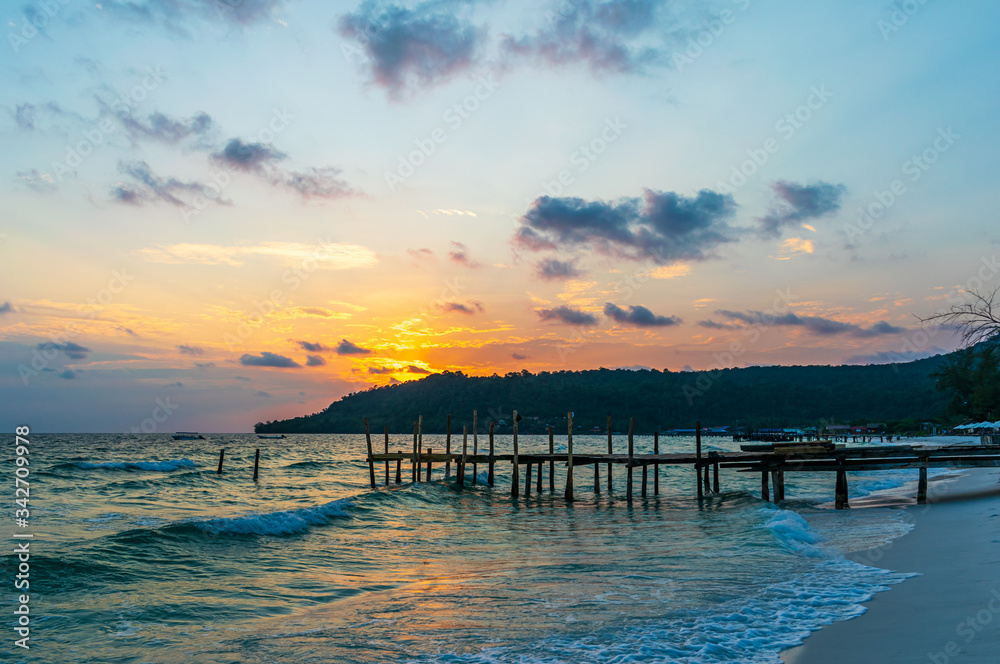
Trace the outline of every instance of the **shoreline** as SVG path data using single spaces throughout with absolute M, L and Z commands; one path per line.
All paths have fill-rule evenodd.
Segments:
M 911 505 L 903 509 L 915 528 L 886 545 L 848 554 L 846 558 L 865 565 L 920 574 L 876 595 L 864 605 L 867 611 L 856 618 L 828 625 L 808 636 L 802 645 L 784 651 L 780 657 L 785 664 L 875 664 L 913 662 L 941 664 L 983 662 L 996 662 L 1000 647 L 1000 468 L 962 470 L 963 476 L 954 481 L 930 483 L 927 505 Z

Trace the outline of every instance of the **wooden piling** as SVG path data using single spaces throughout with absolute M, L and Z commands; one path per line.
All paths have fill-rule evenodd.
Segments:
M 609 455 L 613 453 L 612 431 L 612 418 L 610 414 L 607 417 L 607 439 L 608 453 Z M 608 462 L 607 468 L 608 494 L 612 493 L 613 489 L 613 479 L 612 475 L 613 464 Z
M 418 422 L 414 420 L 414 426 L 412 446 L 411 471 L 411 482 L 417 482 L 416 462 L 418 454 L 417 451 L 417 436 Z
M 702 455 L 701 434 L 701 424 L 699 420 L 696 424 L 696 463 L 695 467 L 696 473 L 697 495 L 700 500 L 704 497 L 701 474 L 701 459 Z
M 549 464 L 549 484 L 550 492 L 554 494 L 555 488 L 555 481 L 554 460 L 550 459 Z M 554 456 L 554 427 L 549 426 L 548 428 L 549 446 L 549 454 Z
M 400 458 L 396 460 L 396 470 L 395 481 L 396 485 L 401 484 L 401 463 L 402 459 Z M 396 452 L 400 455 L 403 455 L 403 450 L 399 450 Z
M 530 496 L 531 492 L 531 487 L 532 473 L 533 463 L 526 463 L 525 484 L 525 497 Z
M 917 495 L 917 504 L 925 504 L 927 501 L 928 475 L 927 467 L 923 466 L 919 468 L 918 490 Z
M 647 475 L 648 465 L 643 464 L 642 469 L 642 482 L 641 495 L 643 498 L 647 497 Z
M 447 414 L 446 433 L 446 454 L 451 455 L 451 415 Z M 451 472 L 451 461 L 450 456 L 446 462 L 445 476 L 450 478 Z
M 468 434 L 468 426 L 463 424 L 463 445 L 461 461 L 458 468 L 458 482 L 460 486 L 465 486 L 465 476 L 467 460 Z
M 426 482 L 431 482 L 432 472 L 432 462 L 429 457 L 433 452 L 432 448 L 427 448 L 426 453 L 428 456 L 426 467 Z
M 600 464 L 595 462 L 594 467 L 594 494 L 600 494 Z
M 567 474 L 565 492 L 565 499 L 568 501 L 574 501 L 573 484 L 573 412 L 568 412 L 567 417 L 568 436 L 567 447 L 568 455 Z
M 474 459 L 478 454 L 478 419 L 477 410 L 473 410 L 473 451 Z M 473 473 L 473 485 L 476 485 L 478 480 L 477 464 L 474 460 L 472 467 Z
M 491 420 L 489 427 L 489 448 L 490 460 L 488 468 L 488 485 L 493 488 L 494 485 L 494 463 L 493 459 L 494 453 L 494 431 L 495 421 Z
M 417 443 L 416 450 L 417 454 L 416 465 L 416 469 L 417 481 L 420 482 L 421 472 L 419 456 L 420 452 L 423 448 L 422 441 L 422 415 L 419 415 L 417 425 Z
M 222 475 L 223 464 L 224 460 L 225 448 L 220 449 L 220 453 L 218 465 L 217 474 Z
M 836 485 L 835 508 L 838 509 L 844 509 L 849 507 L 848 485 L 847 482 L 846 471 L 842 469 L 838 469 L 836 472 Z
M 703 473 L 704 489 L 705 493 L 711 493 L 711 486 L 709 478 L 709 467 L 710 463 L 706 462 L 703 468 Z
M 388 425 L 385 425 L 384 430 L 384 453 L 387 454 L 389 453 L 389 434 Z M 387 459 L 385 462 L 385 485 L 388 486 L 390 482 L 390 463 Z
M 368 419 L 364 418 L 364 425 L 368 455 L 368 463 L 370 475 L 370 480 L 371 488 L 376 488 L 376 484 L 374 468 L 373 451 Z M 259 448 L 256 455 L 254 474 L 254 479 L 257 480 L 257 466 L 259 459 Z
M 253 481 L 258 481 L 258 471 L 260 455 L 260 450 L 258 447 L 256 450 L 253 477 Z M 371 482 L 373 489 L 375 486 L 373 463 L 369 455 L 369 465 L 371 477 Z M 369 450 L 371 449 L 369 443 Z
M 766 469 L 761 472 L 762 490 L 762 499 L 766 502 L 770 502 L 769 488 L 768 481 L 768 472 Z
M 659 463 L 654 463 L 654 496 L 659 496 Z M 654 454 L 659 455 L 659 433 L 654 431 Z
M 542 482 L 543 466 L 543 462 L 539 462 L 537 472 L 537 481 L 536 492 L 540 495 L 542 491 Z
M 512 470 L 511 497 L 517 497 L 519 494 L 518 445 L 518 434 L 517 411 L 513 410 L 513 449 Z
M 633 439 L 635 418 L 633 416 L 630 420 L 628 435 L 628 452 L 626 496 L 628 502 L 632 500 L 633 485 L 634 443 Z
M 720 493 L 720 463 L 716 462 L 713 466 L 713 490 L 716 494 Z

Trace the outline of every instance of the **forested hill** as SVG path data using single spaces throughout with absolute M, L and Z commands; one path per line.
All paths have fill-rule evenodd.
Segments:
M 491 419 L 507 421 L 498 431 L 508 431 L 514 408 L 524 418 L 518 428 L 525 433 L 544 433 L 546 425 L 565 426 L 563 419 L 568 411 L 574 411 L 574 423 L 584 431 L 605 427 L 607 415 L 612 415 L 615 430 L 626 430 L 628 418 L 635 416 L 639 432 L 693 427 L 699 419 L 705 426 L 806 426 L 828 423 L 853 424 L 872 422 L 898 423 L 905 427 L 946 417 L 948 396 L 936 389 L 936 381 L 930 374 L 945 365 L 949 356 L 938 356 L 907 363 L 860 366 L 771 366 L 692 372 L 609 370 L 510 373 L 504 376 L 470 377 L 458 372 L 438 373 L 417 381 L 375 388 L 345 396 L 321 412 L 299 418 L 256 424 L 257 433 L 355 433 L 363 431 L 363 418 L 367 416 L 375 432 L 387 425 L 393 433 L 412 431 L 417 415 L 423 415 L 425 433 L 444 433 L 447 413 L 453 415 L 453 431 L 461 432 L 462 423 L 471 424 L 472 410 L 478 410 L 481 432 Z

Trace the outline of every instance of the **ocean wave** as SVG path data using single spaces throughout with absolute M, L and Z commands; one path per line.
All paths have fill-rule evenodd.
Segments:
M 804 518 L 795 512 L 781 509 L 775 510 L 763 508 L 759 511 L 765 515 L 770 515 L 763 527 L 771 531 L 785 547 L 797 553 L 820 558 L 826 554 L 817 544 L 821 539 Z
M 195 468 L 196 464 L 192 461 L 188 459 L 175 459 L 177 460 L 157 461 L 121 462 L 104 462 L 100 463 L 82 462 L 76 462 L 69 464 L 65 464 L 65 466 L 73 466 L 84 469 L 103 469 L 136 470 L 165 472 L 169 472 L 183 468 Z
M 236 517 L 220 517 L 194 522 L 193 525 L 204 532 L 214 535 L 226 534 L 284 536 L 300 534 L 315 526 L 329 524 L 333 519 L 350 517 L 346 509 L 354 505 L 349 499 L 340 499 L 322 505 L 283 511 L 250 514 Z

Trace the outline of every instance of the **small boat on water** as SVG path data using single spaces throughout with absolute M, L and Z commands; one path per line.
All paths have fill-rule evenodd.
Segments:
M 287 437 L 283 434 L 257 434 L 258 439 L 284 439 Z
M 174 440 L 203 440 L 206 438 L 197 432 L 177 432 L 171 435 Z

